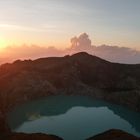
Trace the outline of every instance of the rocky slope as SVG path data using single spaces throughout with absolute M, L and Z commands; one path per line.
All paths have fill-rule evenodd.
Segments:
M 68 94 L 88 94 L 92 96 L 100 98 L 113 102 L 127 106 L 136 110 L 140 111 L 140 73 L 139 75 L 140 69 L 140 65 L 130 65 L 111 63 L 101 59 L 95 56 L 92 56 L 88 54 L 83 52 L 84 53 L 79 53 L 71 56 L 67 56 L 58 58 L 57 57 L 49 58 L 44 58 L 38 59 L 33 61 L 29 60 L 22 61 L 18 60 L 11 64 L 5 64 L 0 67 L 0 101 L 1 111 L 5 111 L 13 105 L 31 99 L 54 94 L 58 94 L 61 92 Z
M 14 106 L 25 101 L 34 99 L 46 96 L 60 94 L 79 94 L 92 96 L 98 98 L 109 101 L 114 103 L 123 105 L 132 109 L 136 111 L 140 111 L 140 65 L 131 65 L 112 63 L 86 53 L 82 52 L 71 56 L 59 57 L 41 58 L 33 61 L 29 60 L 22 61 L 18 60 L 11 64 L 5 64 L 0 67 L 0 119 L 2 123 L 0 127 L 1 132 L 9 132 L 9 129 L 5 121 L 5 116 L 8 110 Z
M 110 130 L 103 133 L 97 135 L 86 140 L 140 140 L 140 138 L 138 138 L 134 136 L 120 130 L 116 130 L 112 129 L 114 130 Z
M 30 134 L 18 133 L 12 133 L 8 135 L 2 137 L 2 139 L 7 140 L 64 140 L 56 136 L 44 134 L 38 133 L 34 134 Z

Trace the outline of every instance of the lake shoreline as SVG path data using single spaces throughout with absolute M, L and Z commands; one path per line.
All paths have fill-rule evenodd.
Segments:
M 124 119 L 129 122 L 132 126 L 132 127 L 137 129 L 139 130 L 140 128 L 135 126 L 139 121 L 138 122 L 136 121 L 139 116 L 140 119 L 140 115 L 136 118 L 134 117 L 136 113 L 132 111 L 131 111 L 127 108 L 123 107 L 119 105 L 113 104 L 100 99 L 95 98 L 90 96 L 84 95 L 75 95 L 71 94 L 67 95 L 63 94 L 48 96 L 47 97 L 33 100 L 30 101 L 22 104 L 16 107 L 15 108 L 12 116 L 14 116 L 11 118 L 14 118 L 16 112 L 17 115 L 15 116 L 22 116 L 21 120 L 22 119 L 24 118 L 24 111 L 27 110 L 30 120 L 31 121 L 33 121 L 37 119 L 38 118 L 39 120 L 42 115 L 40 113 L 39 108 L 43 109 L 44 107 L 49 109 L 50 105 L 51 107 L 51 109 L 47 111 L 50 112 L 56 113 L 56 115 L 61 114 L 59 115 L 64 114 L 69 110 L 69 108 L 80 107 L 83 103 L 83 107 L 85 106 L 89 108 L 89 109 L 93 106 L 97 107 L 98 108 L 106 107 L 115 113 L 115 115 L 118 115 L 123 119 Z M 22 130 L 22 127 L 21 128 L 22 131 L 17 131 L 16 129 L 17 132 L 21 132 L 25 133 L 26 131 Z M 116 127 L 111 126 L 113 127 L 111 127 L 105 130 L 111 129 Z M 130 119 L 129 116 L 133 116 L 130 121 Z M 33 106 L 33 110 L 29 107 L 32 106 Z M 60 110 L 64 109 L 63 111 L 59 111 L 59 107 L 60 109 Z M 15 110 L 19 109 L 19 113 Z M 12 120 L 10 121 L 14 122 L 17 120 Z M 52 114 L 53 117 L 55 117 L 55 114 Z M 39 105 L 43 104 L 43 106 L 42 107 Z M 56 134 L 57 135 L 61 137 L 63 136 Z M 47 101 L 49 101 L 49 104 L 47 104 Z M 25 110 L 21 112 L 20 110 Z M 117 121 L 113 121 L 112 119 L 113 123 Z M 46 112 L 43 112 L 44 116 L 45 115 L 44 113 Z M 30 115 L 29 113 L 30 111 L 31 113 Z M 108 117 L 112 115 L 110 113 L 110 115 Z M 104 116 L 105 118 L 108 116 Z M 66 120 L 63 122 L 67 122 Z M 88 123 L 84 124 L 87 125 Z M 30 108 L 30 110 L 27 109 Z M 53 111 L 54 109 L 55 111 L 55 112 Z M 49 114 L 47 115 L 52 115 L 50 114 Z M 84 115 L 85 117 L 84 113 L 82 116 Z M 114 115 L 113 119 L 114 117 L 116 118 Z M 85 120 L 81 121 L 84 122 L 84 121 Z M 94 122 L 94 121 L 95 120 L 91 121 Z M 109 119 L 108 121 L 106 122 L 109 122 Z M 119 123 L 120 122 L 116 123 L 119 124 Z M 78 130 L 80 129 L 78 128 L 77 128 Z M 42 132 L 40 131 L 39 131 L 37 132 Z M 132 132 L 130 131 L 129 131 L 130 133 Z M 61 103 L 60 105 L 58 104 Z M 128 114 L 126 115 L 123 114 Z M 135 120 L 134 122 L 132 121 Z M 57 125 L 58 126 L 61 124 Z M 94 126 L 93 129 L 94 131 Z M 72 127 L 71 129 L 73 130 Z M 101 131 L 103 131 L 102 129 Z M 48 132 L 47 130 L 46 132 Z M 139 136 L 138 134 L 137 136 Z M 18 121 L 18 118 L 17 119 Z M 111 118 L 110 120 L 111 121 Z M 90 127 L 91 129 L 91 126 Z

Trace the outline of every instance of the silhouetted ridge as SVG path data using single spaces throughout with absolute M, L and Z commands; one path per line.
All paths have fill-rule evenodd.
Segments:
M 96 56 L 91 55 L 86 52 L 80 52 L 75 54 L 74 54 L 70 57 L 73 57 L 77 59 L 81 59 L 85 60 L 86 59 L 94 61 L 98 62 L 96 61 L 104 62 L 108 62 L 108 63 L 110 62 Z

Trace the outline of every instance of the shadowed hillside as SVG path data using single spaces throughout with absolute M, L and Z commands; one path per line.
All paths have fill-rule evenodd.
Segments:
M 140 96 L 139 92 L 140 88 L 140 75 L 139 73 L 140 69 L 140 65 L 131 65 L 112 63 L 99 58 L 88 54 L 83 52 L 70 56 L 60 57 L 41 58 L 33 61 L 29 60 L 22 61 L 18 60 L 11 64 L 5 64 L 0 67 L 0 92 L 1 106 L 4 111 L 14 104 L 15 104 L 31 99 L 49 95 L 62 93 L 71 94 L 82 94 L 89 95 L 111 101 L 120 104 L 122 104 L 139 111 L 140 109 L 140 104 L 139 102 Z

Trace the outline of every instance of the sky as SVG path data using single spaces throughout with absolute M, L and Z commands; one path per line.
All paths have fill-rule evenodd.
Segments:
M 70 38 L 81 33 L 85 32 L 89 34 L 92 41 L 94 45 L 103 45 L 101 44 L 116 45 L 122 47 L 127 47 L 136 49 L 140 49 L 140 0 L 24 0 L 0 0 L 0 48 L 12 45 L 33 44 L 44 46 L 55 46 L 58 48 L 64 48 L 69 46 Z

